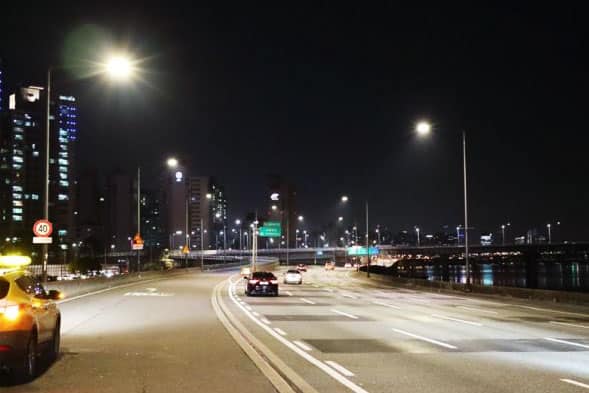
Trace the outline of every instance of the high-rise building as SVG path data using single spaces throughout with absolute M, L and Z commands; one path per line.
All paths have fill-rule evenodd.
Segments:
M 34 221 L 42 217 L 43 182 L 44 176 L 44 147 L 45 107 L 43 103 L 43 88 L 31 86 L 19 88 L 14 94 L 10 95 L 8 113 L 3 117 L 4 122 L 0 139 L 0 168 L 2 183 L 0 187 L 0 228 L 2 237 L 20 245 L 23 250 L 30 250 L 32 241 L 31 227 Z

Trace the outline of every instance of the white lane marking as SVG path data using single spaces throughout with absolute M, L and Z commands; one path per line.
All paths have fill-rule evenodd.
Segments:
M 335 309 L 331 309 L 330 311 L 331 311 L 338 314 L 345 316 L 352 319 L 357 319 L 360 317 L 351 314 L 340 311 Z
M 578 313 L 574 312 L 562 311 L 535 307 L 522 305 L 512 304 L 506 304 L 508 305 L 523 308 L 529 309 L 537 311 L 543 311 L 547 312 L 563 314 L 576 315 L 587 317 L 589 314 Z
M 296 340 L 292 342 L 302 349 L 306 351 L 310 351 L 313 349 L 307 345 L 303 342 Z
M 308 304 L 312 304 L 312 305 L 316 304 L 316 303 L 310 300 L 304 298 L 300 298 L 300 300 Z
M 320 288 L 320 286 L 315 284 L 311 285 L 315 288 Z
M 245 305 L 245 308 L 249 310 L 252 310 L 252 307 L 248 305 Z
M 569 341 L 565 340 L 558 339 L 549 337 L 545 337 L 544 339 L 550 341 L 565 344 L 579 347 L 589 349 L 589 345 L 582 344 Z
M 265 318 L 261 318 L 261 321 L 269 325 L 270 324 L 272 323 L 267 319 Z
M 277 333 L 269 327 L 263 324 L 241 305 L 236 300 L 229 290 L 228 292 L 229 296 L 236 306 L 242 310 L 246 315 L 250 319 L 280 342 L 297 354 L 348 388 L 355 393 L 370 393 L 364 389 L 337 372 L 319 360 L 295 345 Z M 230 280 L 230 287 L 236 284 Z
M 158 281 L 159 280 L 166 279 L 166 277 L 162 278 L 156 278 L 143 281 L 138 281 L 130 283 L 114 286 L 107 288 L 79 295 L 54 302 L 57 304 L 60 304 L 69 302 L 83 298 L 91 296 L 118 289 L 127 287 L 141 285 L 150 282 Z
M 466 310 L 478 312 L 492 314 L 498 314 L 498 312 L 489 310 L 486 310 L 475 308 L 464 306 L 458 306 L 458 308 L 464 309 Z
M 322 290 L 329 292 L 333 292 L 334 290 L 330 288 L 325 288 Z
M 393 328 L 392 330 L 398 333 L 424 341 L 440 346 L 451 349 L 456 349 L 458 348 L 454 346 L 437 340 L 432 339 L 418 335 L 402 330 Z
M 257 317 L 261 316 L 260 315 L 259 313 L 254 311 L 255 312 L 252 312 L 253 315 Z
M 356 375 L 337 363 L 333 361 L 325 361 L 325 363 L 326 363 L 342 374 L 347 377 L 352 377 Z
M 431 314 L 432 317 L 438 318 L 442 319 L 470 325 L 475 326 L 483 326 L 481 323 L 455 318 L 437 314 Z
M 279 328 L 275 328 L 273 329 L 281 335 L 284 336 L 288 335 L 287 334 L 287 333 L 281 329 Z
M 350 294 L 342 294 L 343 298 L 344 297 L 355 299 L 359 299 L 355 296 Z
M 584 388 L 589 389 L 589 385 L 574 380 L 563 378 L 564 379 L 560 379 L 560 381 Z
M 567 323 L 555 321 L 551 321 L 548 323 L 554 324 L 566 326 L 568 326 L 580 328 L 589 329 L 589 326 L 581 325 L 577 324 Z
M 285 293 L 289 296 L 293 296 L 293 294 L 289 291 L 285 291 Z
M 378 305 L 379 305 L 396 309 L 400 309 L 402 308 L 391 304 L 390 304 L 378 301 L 374 301 L 371 303 Z

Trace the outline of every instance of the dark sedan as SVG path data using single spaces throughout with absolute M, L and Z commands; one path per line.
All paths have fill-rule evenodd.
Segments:
M 278 287 L 278 280 L 274 274 L 270 272 L 255 272 L 244 278 L 248 280 L 247 283 L 245 293 L 248 296 L 259 294 L 277 296 L 279 292 Z

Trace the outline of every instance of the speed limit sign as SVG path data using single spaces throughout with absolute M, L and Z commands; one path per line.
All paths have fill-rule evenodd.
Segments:
M 40 237 L 47 237 L 51 236 L 53 229 L 52 223 L 50 221 L 42 219 L 43 220 L 38 220 L 34 223 L 33 228 L 33 232 L 35 236 Z

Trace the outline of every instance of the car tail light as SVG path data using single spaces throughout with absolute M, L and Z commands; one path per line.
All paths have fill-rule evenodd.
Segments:
M 0 315 L 1 315 L 6 319 L 10 321 L 14 321 L 17 320 L 20 314 L 20 309 L 19 305 L 6 305 L 8 306 L 0 307 Z
M 274 284 L 278 284 L 278 280 L 277 279 L 273 279 L 269 281 L 271 282 L 269 283 Z
M 258 280 L 252 280 L 254 279 L 250 280 L 249 281 L 248 280 L 249 284 L 253 284 L 254 285 L 258 283 Z

